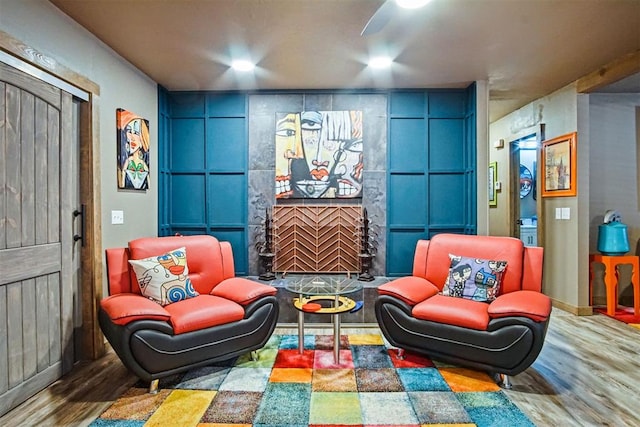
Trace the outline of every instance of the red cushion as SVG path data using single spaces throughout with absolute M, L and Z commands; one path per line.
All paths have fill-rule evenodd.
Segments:
M 552 305 L 549 297 L 539 292 L 526 290 L 507 293 L 500 296 L 489 305 L 488 312 L 491 318 L 495 318 L 515 316 L 520 316 L 527 317 L 535 321 L 540 322 L 547 320 L 550 314 Z
M 439 295 L 435 295 L 416 305 L 412 310 L 412 314 L 415 318 L 467 328 L 479 330 L 486 330 L 489 320 L 488 309 L 489 305 L 485 303 L 466 299 Z
M 438 293 L 438 288 L 427 280 L 419 277 L 411 276 L 396 279 L 382 285 L 377 288 L 380 295 L 389 295 L 397 298 L 412 306 L 416 305 L 422 301 L 435 295 Z
M 211 295 L 213 295 L 228 299 L 244 306 L 262 297 L 269 295 L 276 295 L 277 289 L 274 287 L 243 278 L 230 278 L 224 280 L 211 291 Z
M 199 296 L 171 304 L 164 307 L 165 310 L 170 313 L 171 317 L 170 321 L 176 334 L 199 330 L 218 325 L 229 323 L 243 319 L 244 315 L 244 309 L 238 304 L 230 300 L 216 296 L 210 295 L 199 295 Z
M 126 293 L 121 293 L 104 298 L 100 302 L 101 307 L 107 314 L 113 323 L 120 325 L 125 325 L 136 320 L 153 320 L 168 321 L 171 315 L 159 304 L 138 294 Z

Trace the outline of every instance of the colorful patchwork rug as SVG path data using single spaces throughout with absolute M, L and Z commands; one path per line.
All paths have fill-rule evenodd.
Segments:
M 183 374 L 161 380 L 158 395 L 148 394 L 148 384 L 139 382 L 110 406 L 91 426 L 262 426 L 421 426 L 451 424 L 469 426 L 535 426 L 524 413 L 508 398 L 487 374 L 454 366 L 435 363 L 425 357 L 407 353 L 403 360 L 398 359 L 396 350 L 388 348 L 379 334 L 345 335 L 341 337 L 339 363 L 334 362 L 333 337 L 329 335 L 305 335 L 303 353 L 298 351 L 298 337 L 294 335 L 273 335 L 265 347 L 258 351 L 259 359 L 254 361 L 247 355 L 223 363 L 191 370 Z

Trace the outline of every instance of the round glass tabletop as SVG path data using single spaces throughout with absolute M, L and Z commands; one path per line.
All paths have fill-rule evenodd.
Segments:
M 312 295 L 316 296 L 327 295 L 343 295 L 355 292 L 360 290 L 364 287 L 358 280 L 342 275 L 331 275 L 312 275 L 290 276 L 283 279 L 285 289 L 292 292 L 303 295 Z

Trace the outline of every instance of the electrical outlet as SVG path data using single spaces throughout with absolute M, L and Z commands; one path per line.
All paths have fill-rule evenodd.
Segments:
M 124 212 L 121 210 L 112 210 L 111 213 L 111 224 L 124 224 Z

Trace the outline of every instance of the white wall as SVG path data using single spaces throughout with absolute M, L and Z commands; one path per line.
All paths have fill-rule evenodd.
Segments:
M 637 112 L 640 107 L 640 94 L 590 94 L 589 99 L 589 129 L 591 141 L 590 166 L 591 171 L 589 209 L 589 253 L 597 253 L 598 226 L 603 222 L 604 213 L 611 208 L 621 213 L 623 223 L 627 225 L 630 248 L 630 254 L 637 254 L 637 246 L 640 242 L 640 196 L 638 167 L 640 161 L 638 148 L 640 144 L 638 129 Z M 594 289 L 594 296 L 605 295 L 601 287 Z M 620 289 L 619 293 L 627 293 L 625 289 Z
M 66 67 L 88 78 L 100 87 L 100 95 L 96 104 L 99 112 L 99 151 L 96 155 L 100 162 L 100 189 L 102 208 L 102 241 L 105 248 L 125 245 L 128 240 L 136 237 L 157 235 L 157 111 L 157 84 L 134 67 L 46 0 L 0 0 L 0 28 L 16 39 L 59 62 Z M 116 108 L 125 108 L 149 119 L 151 136 L 150 161 L 151 182 L 147 192 L 118 190 L 116 178 Z M 110 225 L 111 210 L 124 210 L 125 225 Z
M 581 214 L 585 215 L 579 208 L 579 197 L 585 197 L 588 201 L 588 185 L 582 188 L 585 175 L 588 181 L 589 169 L 588 157 L 589 145 L 588 133 L 579 132 L 577 145 L 578 157 L 578 197 L 566 197 L 544 198 L 542 202 L 545 257 L 544 261 L 543 292 L 556 301 L 576 308 L 588 306 L 588 247 L 581 247 L 580 236 L 588 236 L 588 226 L 581 225 Z M 505 139 L 505 149 L 490 148 L 490 161 L 498 161 L 498 178 L 503 184 L 503 191 L 498 194 L 498 207 L 490 209 L 490 235 L 509 235 L 509 220 L 510 216 L 509 199 L 509 191 L 519 191 L 518 187 L 512 189 L 509 180 L 509 142 L 535 132 L 538 124 L 545 123 L 545 138 L 549 139 L 578 130 L 578 98 L 574 83 L 535 101 L 495 122 L 490 125 L 490 141 Z M 555 210 L 559 207 L 570 207 L 571 216 L 570 220 L 555 220 Z M 587 288 L 587 297 L 583 296 Z
M 589 124 L 592 143 L 591 147 L 590 168 L 593 172 L 590 187 L 590 211 L 591 227 L 590 252 L 597 252 L 597 226 L 602 223 L 604 213 L 609 209 L 615 209 L 621 213 L 623 223 L 628 225 L 629 240 L 631 245 L 631 252 L 635 252 L 636 245 L 640 239 L 640 204 L 638 182 L 638 144 L 636 132 L 636 108 L 640 107 L 640 94 L 591 94 L 589 100 Z

